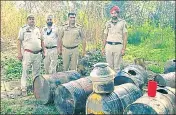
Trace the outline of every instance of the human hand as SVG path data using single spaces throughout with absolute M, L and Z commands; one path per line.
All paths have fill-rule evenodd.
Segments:
M 105 51 L 103 47 L 102 51 L 102 55 L 105 55 Z
M 23 57 L 21 53 L 20 54 L 19 53 L 17 57 L 21 62 L 23 58 Z
M 121 54 L 123 57 L 125 54 L 125 49 L 122 49 Z

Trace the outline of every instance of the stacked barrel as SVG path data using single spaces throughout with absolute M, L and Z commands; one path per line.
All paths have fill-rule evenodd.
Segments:
M 149 97 L 146 92 L 142 97 L 138 99 L 133 103 L 127 106 L 123 113 L 126 114 L 165 114 L 163 115 L 170 114 L 176 114 L 176 109 L 175 94 L 174 89 L 166 88 L 160 88 L 160 86 L 157 90 L 156 95 L 155 97 Z
M 88 97 L 86 105 L 86 114 L 122 114 L 125 108 L 130 104 L 143 95 L 140 89 L 135 85 L 131 83 L 128 83 L 124 84 L 114 87 L 114 81 L 115 73 L 107 64 L 103 63 L 99 63 L 95 65 L 95 67 L 91 73 L 90 76 L 92 80 L 93 84 L 93 91 L 89 97 Z
M 54 103 L 57 111 L 61 114 L 175 114 L 176 107 L 175 90 L 173 89 L 175 86 L 175 73 L 173 72 L 163 74 L 159 74 L 155 76 L 154 81 L 158 84 L 156 93 L 156 97 L 150 97 L 147 93 L 143 91 L 145 85 L 147 87 L 148 79 L 148 74 L 146 70 L 142 66 L 136 65 L 130 65 L 126 66 L 123 70 L 121 70 L 116 73 L 109 67 L 107 63 L 98 63 L 94 65 L 94 68 L 90 74 L 90 76 L 81 77 L 81 76 L 77 71 L 73 71 L 59 72 L 55 74 L 49 75 L 45 75 L 36 77 L 33 83 L 34 87 L 34 94 L 36 99 L 44 104 Z
M 33 84 L 34 90 L 34 94 L 35 98 L 43 104 L 47 104 L 52 103 L 54 102 L 55 94 L 55 90 L 57 87 L 57 86 L 70 81 L 79 79 L 82 76 L 79 73 L 73 70 L 72 71 L 60 72 L 53 74 L 49 75 L 37 76 L 34 80 Z

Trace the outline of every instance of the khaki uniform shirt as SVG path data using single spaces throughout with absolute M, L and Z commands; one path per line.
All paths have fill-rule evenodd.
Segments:
M 106 24 L 106 26 L 104 32 L 106 34 L 108 34 L 107 41 L 112 42 L 119 42 L 123 43 L 123 35 L 126 31 L 127 33 L 127 30 L 126 21 L 121 19 L 118 19 L 118 22 L 114 25 L 111 21 L 110 19 Z
M 48 32 L 51 30 L 47 28 L 49 27 L 45 26 L 42 28 L 42 38 L 44 41 L 44 46 L 46 47 L 50 47 L 57 46 L 58 36 L 58 31 L 57 27 L 53 25 L 52 28 L 51 26 L 52 31 L 48 36 L 47 33 Z
M 38 51 L 42 49 L 41 44 L 41 36 L 39 28 L 35 26 L 34 28 L 33 26 L 33 28 L 28 25 L 23 25 L 25 26 L 21 27 L 19 32 L 18 39 L 22 41 L 22 46 L 24 49 L 28 49 L 34 51 Z
M 80 25 L 76 24 L 75 23 L 75 27 L 69 27 L 69 24 L 64 24 L 61 29 L 61 37 L 60 37 L 62 40 L 62 44 L 67 47 L 71 47 L 78 46 L 80 43 L 84 38 L 83 31 L 82 32 L 82 27 Z

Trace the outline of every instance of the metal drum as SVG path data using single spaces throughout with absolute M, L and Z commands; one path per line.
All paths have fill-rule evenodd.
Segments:
M 148 75 L 145 69 L 138 65 L 130 65 L 126 67 L 122 70 L 118 72 L 114 80 L 114 85 L 120 85 L 126 83 L 132 83 L 139 87 L 141 89 L 145 86 L 148 80 L 147 77 L 148 79 Z
M 54 96 L 55 90 L 57 86 L 63 83 L 66 83 L 70 81 L 79 79 L 81 77 L 79 73 L 73 70 L 72 71 L 60 72 L 54 74 L 48 75 L 39 76 L 34 79 L 33 84 L 34 90 L 34 94 L 35 98 L 43 104 L 53 103 L 54 101 Z
M 130 104 L 132 103 L 142 96 L 142 93 L 140 89 L 135 85 L 131 83 L 125 83 L 127 84 L 118 85 L 120 86 L 115 86 L 115 88 L 113 92 L 109 94 L 100 94 L 93 92 L 88 98 L 86 104 L 86 114 L 122 114 L 124 109 Z
M 176 60 L 174 59 L 170 59 L 172 60 L 169 60 L 165 63 L 164 68 L 164 73 L 167 74 L 165 73 L 175 72 L 176 70 Z
M 85 110 L 86 100 L 89 94 L 91 94 L 93 90 L 92 84 L 92 80 L 91 82 L 90 77 L 86 77 L 77 80 L 66 83 L 59 86 L 57 88 L 55 92 L 55 101 L 54 99 L 55 106 L 59 113 L 62 114 L 74 114 L 85 113 Z
M 168 114 L 175 114 L 175 109 L 176 111 L 175 105 L 175 101 L 174 97 L 176 97 L 172 94 L 173 93 L 169 91 L 169 89 L 162 88 L 158 88 L 157 91 L 156 96 L 154 97 L 149 97 L 147 93 L 143 95 L 143 96 L 135 101 L 135 102 L 125 108 L 127 109 L 124 110 L 124 114 L 165 114 L 163 115 Z
M 174 88 L 175 88 L 176 84 L 175 81 L 176 77 L 175 76 L 175 72 L 169 72 L 171 73 L 164 74 L 160 74 L 156 76 L 155 76 L 154 80 L 160 85 L 158 86 L 168 86 Z

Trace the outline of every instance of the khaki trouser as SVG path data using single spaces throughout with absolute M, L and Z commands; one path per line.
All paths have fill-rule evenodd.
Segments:
M 28 76 L 30 67 L 32 66 L 32 70 L 33 78 L 35 78 L 35 77 L 40 75 L 40 71 L 41 65 L 42 55 L 41 53 L 35 54 L 28 52 L 25 51 L 23 54 L 22 68 L 23 66 L 21 81 L 21 88 L 22 90 L 26 90 L 27 88 L 26 83 L 27 85 L 27 80 L 26 80 Z
M 58 48 L 54 48 L 50 49 L 46 49 L 46 55 L 44 61 L 44 66 L 46 74 L 51 74 L 56 73 L 57 61 L 58 56 L 57 49 Z
M 106 60 L 110 67 L 116 71 L 118 71 L 120 69 L 120 65 L 122 62 L 122 58 L 121 53 L 123 46 L 122 44 L 114 45 L 106 44 L 105 50 L 106 54 Z
M 79 55 L 78 47 L 73 49 L 66 49 L 64 46 L 62 52 L 63 59 L 63 63 L 64 71 L 73 70 L 77 70 L 78 59 Z

